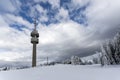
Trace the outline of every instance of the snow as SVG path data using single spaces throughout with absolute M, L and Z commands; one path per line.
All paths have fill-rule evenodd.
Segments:
M 77 66 L 71 65 L 54 65 L 56 66 L 51 66 L 31 68 L 28 69 L 18 70 L 4 71 L 0 72 L 0 80 L 120 80 L 120 66 L 106 67 L 100 67 L 100 65 L 88 65 L 90 66 L 82 65 L 84 66 L 80 65 L 75 65 Z

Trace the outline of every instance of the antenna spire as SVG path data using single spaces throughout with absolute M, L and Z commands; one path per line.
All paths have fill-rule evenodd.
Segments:
M 36 22 L 36 18 L 34 18 L 34 26 L 36 31 L 36 24 L 37 26 Z

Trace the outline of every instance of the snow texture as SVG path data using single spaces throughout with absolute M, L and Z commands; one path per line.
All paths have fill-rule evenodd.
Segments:
M 16 70 L 8 71 L 0 72 L 0 80 L 120 80 L 120 68 L 119 66 L 115 67 L 100 67 L 100 65 L 92 65 L 84 66 L 78 65 L 80 66 L 66 65 L 56 65 L 54 66 L 40 67 L 28 69 L 20 70 Z

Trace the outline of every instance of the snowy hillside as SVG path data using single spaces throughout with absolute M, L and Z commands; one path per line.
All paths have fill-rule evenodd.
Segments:
M 107 67 L 100 67 L 100 65 L 83 66 L 81 65 L 77 66 L 69 65 L 56 65 L 54 66 L 40 67 L 28 69 L 20 70 L 16 70 L 6 71 L 0 72 L 0 80 L 120 80 L 120 68 L 119 66 L 109 67 L 111 66 Z

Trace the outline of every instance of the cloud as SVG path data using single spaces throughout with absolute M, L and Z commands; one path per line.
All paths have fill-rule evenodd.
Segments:
M 12 12 L 12 13 L 18 10 L 21 5 L 19 1 L 9 0 L 0 0 L 0 10 L 1 12 L 0 13 L 8 12 Z M 9 7 L 9 8 L 8 9 L 8 7 Z
M 85 13 L 87 16 L 88 22 L 90 27 L 88 28 L 91 28 L 94 32 L 98 34 L 99 37 L 101 37 L 101 38 L 102 39 L 109 38 L 113 37 L 114 34 L 119 31 L 120 26 L 119 22 L 120 18 L 119 14 L 120 12 L 119 6 L 120 8 L 119 1 L 120 0 L 114 0 L 116 1 L 112 0 L 108 1 L 109 0 L 103 0 L 99 1 L 95 0 L 92 0 L 90 5 L 87 9 Z M 97 37 L 99 40 L 100 38 L 99 38 Z
M 94 23 L 94 25 L 96 20 L 98 24 L 103 24 L 109 26 L 117 25 L 115 24 L 119 22 L 118 21 L 120 18 L 118 14 L 120 13 L 120 8 L 119 10 L 120 5 L 119 4 L 119 0 L 112 1 L 114 0 L 108 1 L 104 1 L 106 0 L 99 1 L 93 0 L 93 3 L 92 1 L 90 8 L 89 6 L 86 13 L 90 22 L 88 23 Z
M 48 0 L 48 1 L 52 6 L 53 8 L 57 8 L 55 7 L 59 8 L 60 6 L 60 0 Z
M 5 0 L 1 0 L 0 3 L 0 10 L 3 11 L 7 11 L 11 12 L 15 11 L 15 8 L 10 1 L 11 0 L 7 0 L 7 4 Z M 8 8 L 9 5 L 10 8 Z
M 43 3 L 48 2 L 52 5 L 53 8 L 59 8 L 60 6 L 60 0 L 33 0 L 38 3 L 41 2 L 45 2 Z
M 30 40 L 28 36 L 30 33 L 30 31 L 26 29 L 23 30 L 26 32 L 22 32 L 15 29 L 9 26 L 9 24 L 5 22 L 4 18 L 1 16 L 0 17 L 0 21 L 1 25 L 0 34 L 1 39 L 0 40 L 0 50 L 1 52 L 0 57 L 1 55 L 0 60 L 2 59 L 3 60 L 12 60 L 16 59 L 20 57 L 25 57 L 23 56 L 27 55 L 27 50 L 31 49 L 30 48 L 28 41 Z
M 47 56 L 54 58 L 59 57 L 57 58 L 62 58 L 63 56 L 65 57 L 69 56 L 76 55 L 84 56 L 90 54 L 84 49 L 90 49 L 92 47 L 96 47 L 96 43 L 98 44 L 97 42 L 95 43 L 91 40 L 92 41 L 88 40 L 92 37 L 90 30 L 87 29 L 87 27 L 85 27 L 72 21 L 67 21 L 69 22 L 63 22 L 59 24 L 52 24 L 48 27 L 40 27 L 39 31 L 40 35 L 40 38 L 38 48 L 38 55 L 42 56 L 43 53 L 46 57 Z M 93 52 L 94 52 L 94 48 L 93 51 L 91 50 L 89 51 Z M 86 53 L 83 52 L 85 51 Z M 80 55 L 81 54 L 83 55 Z
M 92 0 L 71 0 L 72 4 L 73 4 L 74 8 L 78 8 L 84 6 L 90 2 Z
M 29 16 L 34 15 L 34 10 L 35 8 L 38 12 L 39 16 L 38 17 L 40 21 L 37 27 L 40 34 L 39 42 L 37 51 L 38 59 L 44 61 L 45 57 L 49 57 L 51 61 L 52 60 L 61 60 L 69 57 L 73 55 L 83 56 L 87 56 L 93 54 L 98 50 L 99 52 L 100 44 L 106 39 L 114 38 L 113 37 L 118 30 L 119 32 L 120 25 L 119 23 L 120 19 L 120 15 L 119 17 L 120 11 L 120 4 L 119 0 L 99 0 L 101 1 L 95 0 L 72 0 L 70 4 L 69 2 L 68 4 L 70 8 L 68 9 L 63 6 L 58 6 L 60 5 L 60 1 L 59 0 L 51 1 L 51 2 L 48 0 L 48 2 L 52 5 L 53 9 L 57 6 L 58 11 L 52 18 L 59 20 L 59 23 L 52 23 L 48 25 L 44 24 L 40 24 L 42 23 L 40 22 L 49 21 L 48 14 L 47 16 L 48 11 L 38 4 L 42 1 L 40 0 L 34 0 L 36 4 L 31 6 L 32 5 L 29 5 L 31 12 L 27 15 Z M 16 13 L 17 14 L 11 13 L 5 13 L 4 15 L 0 13 L 0 27 L 1 25 L 0 34 L 1 39 L 0 42 L 0 49 L 1 53 L 0 56 L 2 56 L 0 59 L 5 60 L 31 60 L 32 50 L 32 45 L 30 42 L 30 34 L 32 27 L 33 29 L 33 24 L 28 21 L 25 18 L 25 16 L 22 16 Z M 88 24 L 87 26 L 86 26 L 75 21 L 70 18 L 70 12 L 72 11 L 77 11 L 75 12 L 76 14 L 78 9 L 89 3 L 83 11 L 82 9 L 82 14 L 86 15 L 86 20 Z M 22 28 L 22 31 L 20 31 L 9 25 L 11 25 L 12 24 L 22 25 L 26 26 Z M 81 15 L 76 15 L 80 18 Z M 15 55 L 17 56 L 12 57 L 10 56 Z M 13 9 L 12 12 L 16 9 Z M 74 15 L 74 12 L 73 13 L 72 15 Z M 6 8 L 3 6 L 5 8 L 2 8 L 2 9 Z M 77 16 L 72 16 L 75 17 Z
M 14 24 L 23 25 L 29 29 L 32 29 L 33 27 L 33 25 L 26 20 L 24 19 L 20 16 L 16 16 L 12 14 L 5 14 L 4 17 L 4 19 L 9 25 Z
M 62 22 L 69 20 L 69 15 L 68 10 L 65 9 L 61 7 L 59 10 L 59 13 L 57 14 L 55 18 L 58 19 L 60 22 L 64 21 Z
M 42 8 L 41 6 L 37 4 L 35 7 L 35 9 L 40 13 L 38 14 L 42 14 L 38 16 L 40 16 L 39 19 L 40 22 L 44 22 L 48 21 L 47 12 L 44 8 L 43 10 L 43 6 Z
M 86 27 L 76 23 L 77 22 L 71 21 L 69 21 L 69 20 L 64 23 L 63 22 L 60 24 L 55 24 L 48 27 L 45 27 L 45 29 L 41 29 L 41 31 L 46 31 L 40 34 L 44 34 L 44 37 L 41 36 L 40 44 L 44 44 L 44 46 L 41 45 L 40 49 L 41 51 L 41 53 L 46 53 L 46 55 L 50 55 L 51 53 L 51 57 L 53 54 L 53 58 L 56 54 L 56 57 L 60 58 L 64 59 L 63 58 L 68 56 L 75 55 L 83 56 L 93 54 L 98 50 L 98 52 L 100 48 L 100 44 L 106 39 L 108 39 L 113 38 L 113 37 L 120 29 L 119 30 L 120 26 L 119 23 L 120 19 L 119 14 L 120 12 L 119 7 L 119 0 L 113 1 L 114 0 L 109 1 L 101 0 L 103 1 L 92 0 L 90 3 L 90 4 L 84 12 L 84 13 L 87 17 L 88 22 L 88 26 Z

